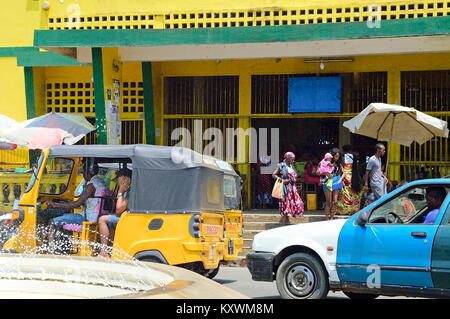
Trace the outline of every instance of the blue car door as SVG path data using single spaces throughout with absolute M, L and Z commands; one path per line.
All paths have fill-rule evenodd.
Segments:
M 438 220 L 433 224 L 422 224 L 423 217 L 428 211 L 425 195 L 426 185 L 411 186 L 382 198 L 367 208 L 369 215 L 367 223 L 363 226 L 355 224 L 356 216 L 348 220 L 342 230 L 338 241 L 337 266 L 338 275 L 341 281 L 366 287 L 378 287 L 376 288 L 405 286 L 418 287 L 433 287 L 431 272 L 431 255 L 434 237 L 438 227 Z

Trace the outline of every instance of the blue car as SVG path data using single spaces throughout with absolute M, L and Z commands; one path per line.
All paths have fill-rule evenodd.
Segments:
M 287 226 L 265 231 L 256 235 L 253 242 L 254 253 L 247 254 L 247 265 L 254 281 L 276 281 L 278 290 L 282 298 L 325 298 L 330 290 L 343 292 L 351 298 L 374 298 L 380 295 L 391 295 L 430 297 L 450 297 L 450 194 L 450 178 L 414 181 L 401 187 L 379 199 L 349 218 Z

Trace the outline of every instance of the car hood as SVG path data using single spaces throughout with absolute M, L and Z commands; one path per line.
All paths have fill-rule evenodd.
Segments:
M 254 251 L 269 252 L 276 254 L 286 247 L 294 245 L 305 245 L 312 248 L 315 247 L 319 248 L 320 247 L 333 246 L 336 250 L 339 234 L 347 219 L 336 219 L 329 221 L 313 222 L 288 226 L 279 227 L 256 234 L 253 241 L 252 248 Z

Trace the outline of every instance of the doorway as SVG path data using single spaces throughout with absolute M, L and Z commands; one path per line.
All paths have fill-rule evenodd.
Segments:
M 339 118 L 333 118 L 254 118 L 252 121 L 252 126 L 258 133 L 261 128 L 267 128 L 267 154 L 260 154 L 260 150 L 258 149 L 258 155 L 265 155 L 274 156 L 278 153 L 277 163 L 281 162 L 285 153 L 289 151 L 293 152 L 296 156 L 296 167 L 300 169 L 300 175 L 304 174 L 303 169 L 307 160 L 315 159 L 320 160 L 327 151 L 339 145 Z M 265 176 L 261 176 L 258 163 L 251 163 L 251 184 L 250 188 L 251 196 L 251 208 L 261 208 L 262 204 L 260 199 L 262 190 L 260 186 L 261 180 L 265 178 L 270 179 Z M 276 145 L 271 145 L 271 129 L 279 129 L 279 134 L 278 149 L 275 149 Z M 278 208 L 278 200 L 272 200 L 273 201 L 264 206 L 264 208 Z M 323 201 L 322 195 L 319 191 L 317 209 L 320 209 Z M 301 196 L 303 201 L 306 202 L 305 196 Z M 274 180 L 270 178 L 272 188 Z M 260 140 L 258 135 L 258 148 Z

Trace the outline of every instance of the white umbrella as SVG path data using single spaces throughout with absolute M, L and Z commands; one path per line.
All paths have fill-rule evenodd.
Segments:
M 87 134 L 96 129 L 86 119 L 83 115 L 51 112 L 45 115 L 25 121 L 6 129 L 0 130 L 0 139 L 12 143 L 22 146 L 26 146 L 30 149 L 41 149 L 50 147 L 55 145 L 68 144 L 74 144 Z
M 0 114 L 0 128 L 2 129 L 11 127 L 18 124 L 19 122 L 9 117 L 2 114 Z
M 376 139 L 380 141 L 385 141 L 389 142 L 389 149 L 392 142 L 406 146 L 410 146 L 413 141 L 422 144 L 428 141 L 434 137 L 444 137 L 448 138 L 449 131 L 447 122 L 431 116 L 412 108 L 396 105 L 380 103 L 372 103 L 363 110 L 363 111 L 353 118 L 343 123 L 343 126 L 347 128 L 353 133 L 368 136 Z M 386 162 L 386 171 L 388 164 Z
M 18 124 L 19 122 L 9 117 L 2 114 L 0 114 L 0 131 L 4 131 Z M 15 150 L 15 149 L 17 145 L 14 144 L 0 138 L 0 150 Z

